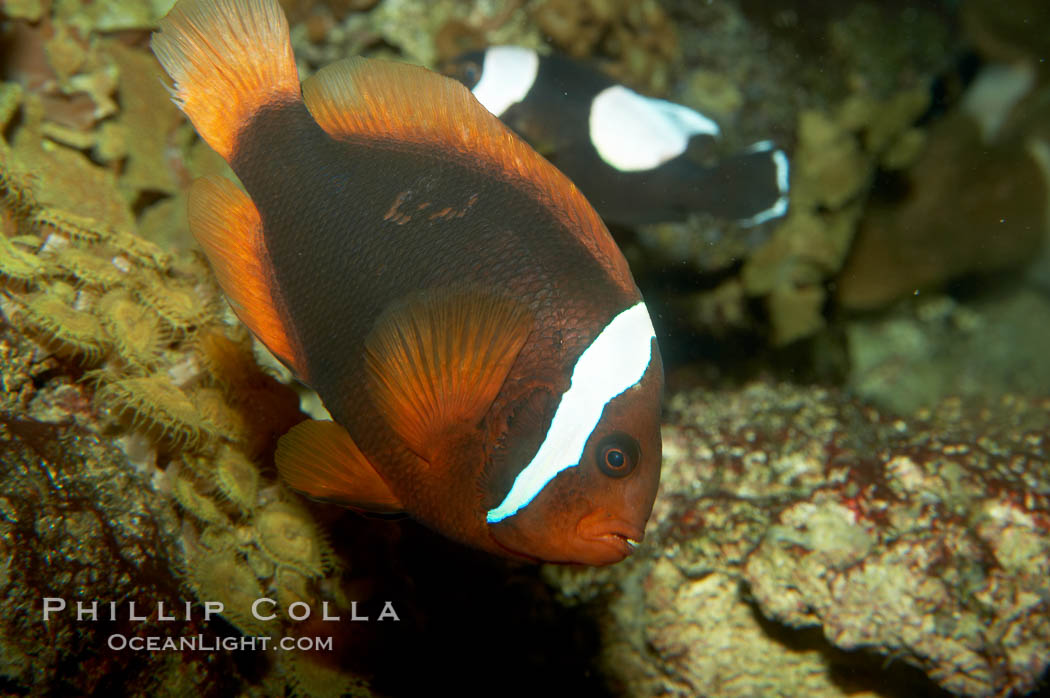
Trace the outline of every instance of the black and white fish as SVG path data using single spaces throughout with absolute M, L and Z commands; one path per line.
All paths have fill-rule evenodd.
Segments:
M 786 154 L 771 141 L 760 141 L 731 156 L 718 159 L 712 157 L 721 130 L 715 121 L 686 106 L 641 95 L 587 65 L 562 56 L 542 56 L 532 49 L 513 46 L 493 46 L 483 51 L 464 54 L 445 65 L 445 71 L 468 86 L 481 104 L 515 130 L 567 175 L 607 221 L 627 225 L 683 219 L 693 212 L 705 212 L 750 227 L 784 215 L 788 209 L 789 163 Z

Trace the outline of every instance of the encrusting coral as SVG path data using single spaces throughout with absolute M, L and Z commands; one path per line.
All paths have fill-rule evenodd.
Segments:
M 664 435 L 664 473 L 645 544 L 629 561 L 613 568 L 581 571 L 551 568 L 546 572 L 573 604 L 602 597 L 603 667 L 633 695 L 703 693 L 716 684 L 723 696 L 770 694 L 834 696 L 868 690 L 906 696 L 940 687 L 959 695 L 1002 695 L 1034 689 L 1050 663 L 1050 628 L 1045 610 L 1050 589 L 1050 410 L 1049 400 L 1008 396 L 986 404 L 951 399 L 905 420 L 856 402 L 837 390 L 755 383 L 737 391 L 681 393 L 672 399 Z
M 41 157 L 67 158 L 92 171 L 92 186 L 111 187 L 104 197 L 112 207 L 123 199 L 113 179 L 103 176 L 63 136 L 53 148 L 41 149 L 32 133 L 53 133 L 51 104 L 21 90 L 4 90 L 12 114 L 22 113 L 11 145 L 0 139 L 0 341 L 4 351 L 4 398 L 0 419 L 36 419 L 26 424 L 73 423 L 84 443 L 108 442 L 123 449 L 78 462 L 63 460 L 73 452 L 59 448 L 49 455 L 48 467 L 65 468 L 73 478 L 85 467 L 102 474 L 124 467 L 137 472 L 180 516 L 163 520 L 170 556 L 154 573 L 168 576 L 167 597 L 222 601 L 224 618 L 243 634 L 296 635 L 284 606 L 273 621 L 260 621 L 252 612 L 252 601 L 267 596 L 314 605 L 331 598 L 324 588 L 337 588 L 341 565 L 309 512 L 277 482 L 271 456 L 277 437 L 301 419 L 296 391 L 263 372 L 253 359 L 243 329 L 230 322 L 208 268 L 190 252 L 164 249 L 138 235 L 130 213 L 101 218 L 98 206 L 78 204 L 94 194 L 59 177 L 30 177 Z M 272 693 L 306 684 L 310 658 L 288 656 L 266 674 Z M 121 88 L 141 112 L 153 100 L 167 100 L 155 73 L 135 93 L 127 83 Z M 332 670 L 333 686 L 361 692 L 365 684 L 353 672 Z M 75 579 L 58 577 L 51 596 L 76 597 Z M 110 47 L 119 60 L 112 64 L 99 53 L 97 59 L 106 66 L 130 62 L 126 47 Z M 25 660 L 33 671 L 46 672 L 59 657 Z M 123 182 L 129 186 L 161 186 L 139 172 Z M 47 541 L 29 542 L 18 554 L 28 556 Z M 10 472 L 4 470 L 5 492 L 15 485 Z M 206 667 L 199 678 L 206 682 L 218 680 Z M 73 692 L 91 693 L 89 685 L 79 682 Z M 68 662 L 77 649 L 62 644 Z M 79 494 L 91 500 L 96 483 Z

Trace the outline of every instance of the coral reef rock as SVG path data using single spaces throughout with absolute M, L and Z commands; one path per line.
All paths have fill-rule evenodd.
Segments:
M 665 464 L 662 487 L 642 550 L 627 562 L 609 569 L 578 571 L 549 567 L 545 572 L 570 604 L 606 599 L 599 612 L 603 629 L 602 664 L 617 692 L 627 695 L 824 695 L 913 695 L 942 688 L 961 695 L 999 695 L 1033 689 L 1050 662 L 1050 440 L 1050 401 L 1006 397 L 984 407 L 950 399 L 908 421 L 885 415 L 831 390 L 756 384 L 734 393 L 697 392 L 675 396 L 664 435 Z
M 962 301 L 940 294 L 922 294 L 883 314 L 858 316 L 845 324 L 850 366 L 847 386 L 852 393 L 891 412 L 906 416 L 954 395 L 968 399 L 994 399 L 1008 392 L 1036 396 L 1050 395 L 1050 364 L 1045 347 L 1050 346 L 1050 296 L 1028 288 L 1009 288 Z

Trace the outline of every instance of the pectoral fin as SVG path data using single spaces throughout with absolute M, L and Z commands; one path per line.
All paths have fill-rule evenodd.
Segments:
M 489 409 L 532 328 L 532 314 L 517 300 L 471 287 L 430 292 L 394 307 L 380 318 L 365 344 L 367 365 L 371 376 L 370 389 L 380 411 L 392 427 L 415 453 L 430 462 L 434 462 L 434 454 L 443 449 L 450 432 L 461 434 L 474 428 Z

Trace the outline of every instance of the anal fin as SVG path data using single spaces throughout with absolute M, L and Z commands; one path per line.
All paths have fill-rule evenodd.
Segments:
M 262 236 L 262 225 L 260 215 L 250 197 L 233 182 L 222 176 L 207 176 L 194 181 L 189 194 L 189 222 L 192 233 L 205 252 L 223 290 L 241 321 L 266 345 L 269 350 L 294 371 L 300 379 L 305 379 L 302 362 L 295 348 L 292 331 L 279 312 L 278 292 Z
M 297 425 L 280 439 L 276 452 L 276 464 L 282 480 L 292 489 L 310 497 L 365 511 L 380 513 L 396 513 L 402 510 L 401 502 L 363 454 L 343 427 L 331 421 L 307 420 Z
M 366 361 L 370 376 L 369 389 L 380 411 L 394 430 L 418 456 L 432 463 L 450 439 L 471 432 L 488 410 L 499 392 L 533 325 L 532 313 L 518 301 L 474 287 L 433 290 L 387 309 L 365 341 Z

